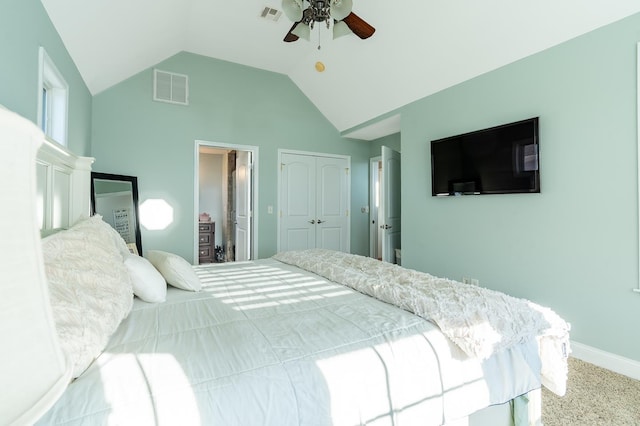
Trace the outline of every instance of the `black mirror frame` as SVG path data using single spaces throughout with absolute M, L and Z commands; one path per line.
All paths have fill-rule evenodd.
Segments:
M 139 205 L 138 191 L 137 178 L 138 177 L 97 172 L 91 172 L 91 215 L 95 215 L 95 196 L 94 179 L 102 180 L 123 181 L 131 183 L 132 187 L 132 194 L 135 217 L 135 242 L 139 255 L 143 256 L 141 237 L 139 214 Z

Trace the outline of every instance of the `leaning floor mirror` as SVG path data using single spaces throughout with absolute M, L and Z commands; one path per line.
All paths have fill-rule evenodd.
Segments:
M 139 222 L 137 177 L 95 172 L 91 172 L 91 204 L 92 214 L 100 214 L 105 222 L 111 225 L 124 239 L 132 253 L 142 255 L 141 235 Z

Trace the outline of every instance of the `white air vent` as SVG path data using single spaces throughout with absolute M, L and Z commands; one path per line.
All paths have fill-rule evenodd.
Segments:
M 188 105 L 188 76 L 185 75 L 154 69 L 154 101 L 160 101 L 183 105 Z
M 281 11 L 269 7 L 265 7 L 262 12 L 261 15 L 262 18 L 272 21 L 277 22 L 282 13 Z

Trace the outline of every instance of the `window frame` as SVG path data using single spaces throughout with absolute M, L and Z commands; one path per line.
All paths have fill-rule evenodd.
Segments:
M 47 139 L 60 145 L 68 147 L 68 121 L 69 86 L 62 74 L 57 67 L 42 45 L 39 49 L 38 92 L 38 112 L 37 123 L 40 129 L 42 129 Z

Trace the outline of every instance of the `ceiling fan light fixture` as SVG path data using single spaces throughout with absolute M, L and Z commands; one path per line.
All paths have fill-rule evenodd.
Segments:
M 330 4 L 330 14 L 333 19 L 337 21 L 341 21 L 345 18 L 351 13 L 353 4 L 352 5 L 352 0 L 332 0 Z
M 352 33 L 363 39 L 370 38 L 376 29 L 352 12 L 353 0 L 282 0 L 282 9 L 289 19 L 293 21 L 293 25 L 282 41 L 292 42 L 302 38 L 310 41 L 310 32 L 314 30 L 315 24 L 325 24 L 328 31 L 333 25 L 333 39 Z
M 343 36 L 348 35 L 353 33 L 351 29 L 347 26 L 347 24 L 342 21 L 338 21 L 334 23 L 333 30 L 333 39 L 335 39 Z
M 283 11 L 289 20 L 295 22 L 301 21 L 303 17 L 303 0 L 282 0 L 282 7 Z
M 326 68 L 323 62 L 319 61 L 318 60 L 315 64 L 315 67 L 316 71 L 320 73 L 325 71 Z
M 300 38 L 310 41 L 310 30 L 309 26 L 304 24 L 305 23 L 299 22 L 295 27 L 291 32 L 291 33 Z

